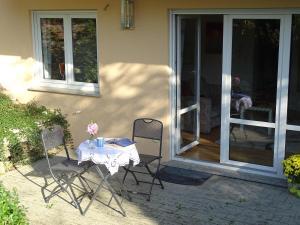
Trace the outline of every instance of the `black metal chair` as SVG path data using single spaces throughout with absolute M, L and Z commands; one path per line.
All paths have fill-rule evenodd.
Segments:
M 154 119 L 148 118 L 141 118 L 135 120 L 133 126 L 133 131 L 132 140 L 136 142 L 136 138 L 146 139 L 151 140 L 158 141 L 159 145 L 158 154 L 156 155 L 139 154 L 140 162 L 136 167 L 143 167 L 145 171 L 140 171 L 133 168 L 131 164 L 124 168 L 125 172 L 123 179 L 123 183 L 124 183 L 129 171 L 135 179 L 137 186 L 140 183 L 146 183 L 150 184 L 149 192 L 133 192 L 135 193 L 144 195 L 148 196 L 147 200 L 150 201 L 151 193 L 152 193 L 153 185 L 160 185 L 163 190 L 164 188 L 161 180 L 159 177 L 159 173 L 160 163 L 162 156 L 162 142 L 163 126 L 162 122 Z M 153 178 L 151 182 L 143 180 L 138 180 L 136 173 L 149 175 Z M 155 161 L 158 161 L 154 171 L 149 168 L 149 165 Z M 158 183 L 154 181 L 157 179 Z
M 80 205 L 82 198 L 87 194 L 92 195 L 92 190 L 86 180 L 82 175 L 88 170 L 91 165 L 90 163 L 84 163 L 78 166 L 78 161 L 70 158 L 69 153 L 64 140 L 64 135 L 63 130 L 60 126 L 56 125 L 51 129 L 44 129 L 41 133 L 44 150 L 50 173 L 50 174 L 54 181 L 49 184 L 45 176 L 45 185 L 41 189 L 42 194 L 45 202 L 48 203 L 51 198 L 57 195 L 61 192 L 65 192 L 72 199 L 69 203 L 79 210 L 82 215 L 83 211 Z M 52 165 L 49 159 L 48 151 L 59 146 L 64 146 L 66 154 L 66 158 L 61 162 Z M 58 184 L 50 191 L 50 195 L 45 196 L 45 190 L 54 183 Z M 74 190 L 74 187 L 84 192 L 80 196 L 76 197 Z M 76 178 L 80 181 L 81 187 L 73 183 Z

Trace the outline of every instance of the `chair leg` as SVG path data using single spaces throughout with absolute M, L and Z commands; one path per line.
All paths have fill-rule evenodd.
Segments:
M 162 190 L 163 188 L 164 190 L 164 187 L 159 175 L 160 163 L 160 159 L 157 161 L 159 161 L 158 164 L 156 171 L 155 176 L 158 180 L 160 184 Z
M 72 184 L 76 178 L 78 178 L 85 191 L 88 192 L 86 186 L 84 185 L 82 180 L 84 180 L 86 182 L 85 180 L 81 178 L 81 174 L 70 179 L 68 178 L 54 179 L 54 180 L 57 184 L 57 186 L 53 188 L 50 194 L 51 195 L 46 196 L 45 193 L 45 189 L 47 188 L 48 184 L 47 180 L 48 179 L 44 178 L 45 182 L 45 184 L 41 189 L 43 197 L 45 202 L 48 203 L 51 198 L 61 192 L 66 192 L 69 197 L 70 197 L 71 201 L 71 205 L 78 209 L 83 216 L 83 212 L 81 207 L 76 197 Z M 70 191 L 69 193 L 68 189 L 69 187 Z
M 158 171 L 159 173 L 160 161 L 158 165 L 155 173 L 152 172 L 148 166 L 148 165 L 145 166 L 148 172 L 153 178 L 158 180 L 162 189 L 164 189 L 164 187 L 160 178 L 159 179 Z
M 128 168 L 124 168 L 125 172 L 124 177 L 123 175 L 122 183 L 124 184 L 126 178 L 128 174 L 128 170 L 129 172 Z
M 123 184 L 125 181 L 125 179 L 128 174 L 128 172 L 130 172 L 134 178 L 136 182 L 137 185 L 139 185 L 139 182 L 134 172 L 130 170 L 130 165 L 128 165 L 127 168 L 124 168 L 126 172 L 125 173 L 124 177 L 123 178 Z
M 160 178 L 158 176 L 158 180 L 161 186 L 161 189 L 164 189 L 164 187 Z
M 154 183 L 155 183 L 155 179 L 157 179 L 158 180 L 160 184 L 162 189 L 164 189 L 164 187 L 158 175 L 158 174 L 160 163 L 158 165 L 155 173 L 152 172 L 148 166 L 149 165 L 145 165 L 146 168 L 149 174 L 153 177 L 152 180 L 150 188 L 149 193 L 147 200 L 148 201 L 150 201 L 151 196 Z
M 148 196 L 147 201 L 150 201 L 151 196 L 153 187 L 155 181 L 155 177 L 153 177 L 152 180 L 150 187 L 150 188 Z
M 78 179 L 80 182 L 86 194 L 87 192 L 89 196 L 91 195 L 93 191 L 88 184 L 84 178 L 80 175 L 78 175 Z M 85 184 L 89 187 L 88 188 L 86 187 L 84 183 L 87 183 Z M 88 189 L 89 188 L 89 191 Z
M 54 180 L 57 185 L 51 190 L 49 195 L 47 197 L 45 194 L 45 190 L 49 185 L 45 179 L 45 185 L 40 189 L 42 189 L 42 193 L 45 203 L 49 203 L 49 200 L 53 197 L 57 195 L 61 192 L 66 192 L 72 200 L 73 201 L 72 195 L 71 197 L 68 191 L 67 192 L 68 185 L 68 183 L 63 179 L 55 179 L 54 177 Z
M 124 187 L 126 187 L 124 182 L 125 180 L 123 179 L 121 183 L 121 180 L 117 178 L 118 179 L 116 179 L 119 184 L 120 197 L 121 196 L 122 196 L 124 200 L 125 197 L 124 192 Z M 129 192 L 125 191 L 126 194 L 129 201 L 132 201 L 132 199 L 130 195 L 129 196 Z
M 43 199 L 44 199 L 45 203 L 48 203 L 49 199 L 48 201 L 45 194 L 45 189 L 47 188 L 48 184 L 47 179 L 44 177 L 43 177 L 45 182 L 44 186 L 41 187 L 41 191 Z
M 79 209 L 79 210 L 82 216 L 83 214 L 83 212 L 81 207 L 78 201 L 77 200 L 74 190 L 72 186 L 72 184 L 74 180 L 73 178 L 72 180 L 68 180 L 67 184 L 70 189 L 71 193 L 71 194 L 66 190 L 72 201 L 73 202 L 74 202 L 76 208 Z
M 65 178 L 66 179 L 62 178 L 61 180 L 57 180 L 55 181 L 59 184 L 58 185 L 52 192 L 59 187 L 60 187 L 60 190 L 58 190 L 58 194 L 61 191 L 66 192 L 69 197 L 70 197 L 71 201 L 71 206 L 72 204 L 75 208 L 79 209 L 80 213 L 83 214 L 82 210 L 78 202 L 72 186 L 72 184 L 74 181 L 76 177 L 71 178 L 73 179 Z M 68 190 L 69 187 L 71 192 L 71 194 Z M 66 185 L 65 187 L 63 186 Z M 55 194 L 54 192 L 53 195 Z M 64 183 L 61 183 L 62 182 Z
M 86 185 L 86 187 L 88 187 L 92 192 L 92 189 L 89 184 L 86 180 L 86 178 L 81 175 L 83 174 L 79 175 L 79 176 L 81 179 Z
M 57 186 L 53 188 L 49 195 L 47 197 L 45 194 L 45 189 L 50 185 L 47 183 L 47 179 L 45 184 L 42 188 L 42 193 L 45 203 L 48 203 L 51 198 L 63 191 L 65 191 L 63 185 L 67 183 L 63 182 L 65 183 L 61 183 L 61 180 L 54 179 L 55 183 L 57 183 Z
M 132 171 L 128 171 L 131 173 L 135 180 L 137 185 L 139 185 L 139 182 L 134 172 Z
M 158 174 L 156 174 L 156 177 L 160 184 L 161 188 L 161 189 L 165 189 L 164 188 L 163 184 Z
M 50 192 L 49 196 L 45 197 L 45 202 L 48 203 L 50 199 L 62 191 L 63 191 L 62 187 L 59 185 L 58 185 Z

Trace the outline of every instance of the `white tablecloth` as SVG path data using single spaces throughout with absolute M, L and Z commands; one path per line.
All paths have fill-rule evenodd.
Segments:
M 128 165 L 130 160 L 132 160 L 135 167 L 140 161 L 139 156 L 135 144 L 126 147 L 122 147 L 117 145 L 111 144 L 104 144 L 103 148 L 96 147 L 92 148 L 89 147 L 89 140 L 81 143 L 76 151 L 78 159 L 78 163 L 91 160 L 96 164 L 104 164 L 109 171 L 111 175 L 115 174 L 118 170 L 120 166 Z

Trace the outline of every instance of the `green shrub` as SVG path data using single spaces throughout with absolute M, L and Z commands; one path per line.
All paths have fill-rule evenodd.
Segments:
M 42 127 L 50 127 L 55 124 L 61 125 L 64 128 L 67 141 L 71 139 L 68 122 L 62 114 L 60 110 L 49 110 L 44 106 L 40 106 L 34 101 L 27 104 L 18 104 L 13 102 L 7 95 L 0 93 L 0 162 L 4 162 L 9 160 L 13 163 L 28 163 L 37 160 L 43 156 L 43 150 L 40 135 Z
M 0 225 L 25 225 L 29 224 L 25 214 L 25 210 L 23 206 L 21 206 L 19 202 L 18 197 L 15 191 L 14 192 L 10 192 L 6 190 L 5 189 L 1 183 L 0 184 Z
M 296 196 L 300 198 L 300 154 L 296 154 L 289 157 L 282 162 L 283 164 L 284 175 L 287 177 L 288 183 L 288 188 L 290 192 L 291 193 Z
M 289 183 L 290 182 L 295 182 L 300 183 L 300 154 L 297 154 L 293 155 L 284 160 L 283 161 L 283 166 L 284 174 L 287 178 Z

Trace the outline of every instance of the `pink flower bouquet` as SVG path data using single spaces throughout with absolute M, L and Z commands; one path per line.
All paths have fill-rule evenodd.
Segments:
M 99 129 L 99 128 L 97 124 L 97 123 L 90 122 L 92 123 L 88 124 L 87 128 L 87 132 L 90 134 L 91 140 L 93 137 L 94 139 L 97 134 Z

